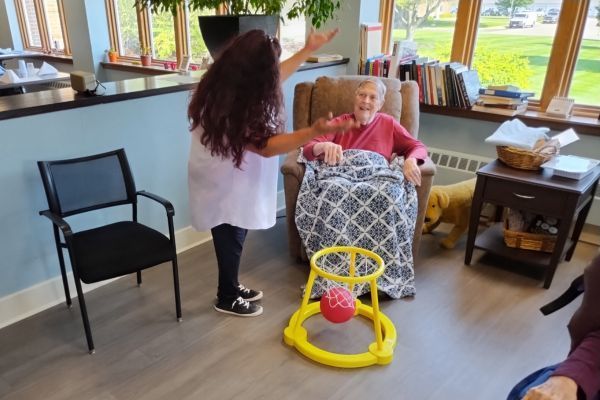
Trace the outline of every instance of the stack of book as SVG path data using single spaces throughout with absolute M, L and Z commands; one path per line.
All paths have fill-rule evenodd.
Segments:
M 512 85 L 490 86 L 479 89 L 479 97 L 476 103 L 471 109 L 474 111 L 484 112 L 512 116 L 522 113 L 527 110 L 528 98 L 535 94 L 532 92 L 523 92 L 517 87 Z

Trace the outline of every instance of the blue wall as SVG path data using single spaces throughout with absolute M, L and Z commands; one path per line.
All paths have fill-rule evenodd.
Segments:
M 48 207 L 35 161 L 71 158 L 98 153 L 122 147 L 126 150 L 138 190 L 144 189 L 168 198 L 175 206 L 175 230 L 189 226 L 187 179 L 187 161 L 189 149 L 189 134 L 186 114 L 189 92 L 176 93 L 0 121 L 1 144 L 0 149 L 0 185 L 2 189 L 0 213 L 0 298 L 60 275 L 50 222 L 38 215 L 38 211 Z M 312 80 L 324 74 L 336 75 L 345 73 L 347 66 L 341 65 L 322 69 L 297 72 L 284 83 L 284 95 L 287 112 L 287 126 L 291 129 L 292 117 L 293 87 L 299 82 Z M 130 208 L 120 207 L 95 212 L 90 215 L 70 217 L 69 222 L 76 231 L 130 217 Z M 168 232 L 163 208 L 148 200 L 140 198 L 139 216 L 140 222 L 147 223 L 164 233 Z
M 3 190 L 0 212 L 0 297 L 42 282 L 59 274 L 57 257 L 50 222 L 37 214 L 39 210 L 46 209 L 47 205 L 36 164 L 36 160 L 49 160 L 75 157 L 97 153 L 123 147 L 127 153 L 138 189 L 144 189 L 169 198 L 176 208 L 175 225 L 180 228 L 188 225 L 189 216 L 187 206 L 187 156 L 189 145 L 186 116 L 187 92 L 166 95 L 0 121 L 2 144 L 0 148 L 0 186 Z M 70 218 L 75 230 L 131 216 L 129 209 L 121 208 L 96 212 L 87 218 Z M 140 200 L 140 220 L 148 223 L 163 232 L 167 232 L 163 209 L 147 200 Z

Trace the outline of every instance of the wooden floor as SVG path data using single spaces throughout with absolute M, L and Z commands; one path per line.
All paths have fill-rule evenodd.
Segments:
M 572 262 L 560 264 L 551 288 L 544 291 L 539 280 L 484 263 L 483 253 L 475 252 L 473 266 L 463 266 L 464 238 L 454 251 L 443 250 L 436 245 L 441 235 L 423 237 L 420 260 L 416 270 L 417 296 L 412 300 L 383 300 L 382 309 L 395 324 L 398 332 L 398 343 L 392 364 L 353 370 L 345 370 L 322 366 L 307 359 L 282 343 L 282 332 L 290 316 L 300 305 L 300 286 L 306 279 L 306 267 L 288 259 L 284 221 L 280 220 L 274 229 L 249 233 L 243 260 L 241 280 L 247 286 L 264 290 L 264 314 L 256 318 L 238 318 L 216 313 L 212 308 L 216 284 L 216 269 L 212 243 L 206 243 L 179 256 L 184 322 L 176 323 L 170 269 L 167 265 L 144 272 L 144 284 L 138 288 L 133 277 L 124 278 L 89 293 L 87 299 L 97 354 L 88 355 L 78 306 L 69 309 L 60 305 L 0 330 L 0 399 L 120 399 L 400 399 L 415 400 L 438 399 L 504 399 L 514 383 L 533 370 L 561 359 L 567 351 L 569 343 L 566 325 L 579 300 L 554 315 L 543 317 L 538 308 L 561 293 L 598 251 L 596 246 L 580 243 Z M 369 325 L 359 319 L 340 325 L 325 323 L 319 315 L 306 322 L 313 343 L 332 350 L 362 352 L 373 338 Z

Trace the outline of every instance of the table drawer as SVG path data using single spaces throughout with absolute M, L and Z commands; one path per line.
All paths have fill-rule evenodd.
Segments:
M 564 192 L 553 190 L 523 183 L 488 178 L 486 184 L 484 195 L 484 201 L 501 204 L 512 208 L 545 214 L 546 215 L 559 216 L 563 214 L 567 196 Z

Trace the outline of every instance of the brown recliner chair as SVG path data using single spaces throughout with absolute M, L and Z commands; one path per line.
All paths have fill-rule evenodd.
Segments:
M 320 77 L 314 82 L 307 82 L 299 83 L 295 88 L 293 111 L 293 128 L 297 130 L 311 125 L 317 118 L 325 116 L 331 111 L 335 115 L 352 112 L 356 89 L 360 81 L 367 76 L 340 76 L 338 77 Z M 401 82 L 397 79 L 387 78 L 380 78 L 387 88 L 384 105 L 380 111 L 395 117 L 414 137 L 418 137 L 419 121 L 419 103 L 418 86 L 414 81 Z M 295 222 L 295 214 L 296 202 L 304 174 L 304 165 L 297 162 L 298 151 L 294 150 L 288 154 L 281 168 L 284 178 L 284 184 L 288 238 L 290 255 L 295 258 L 307 261 L 307 254 L 299 236 Z M 418 212 L 412 249 L 415 259 L 418 252 L 427 201 L 435 172 L 435 164 L 428 158 L 420 167 L 422 175 L 422 185 L 417 187 L 418 201 Z

